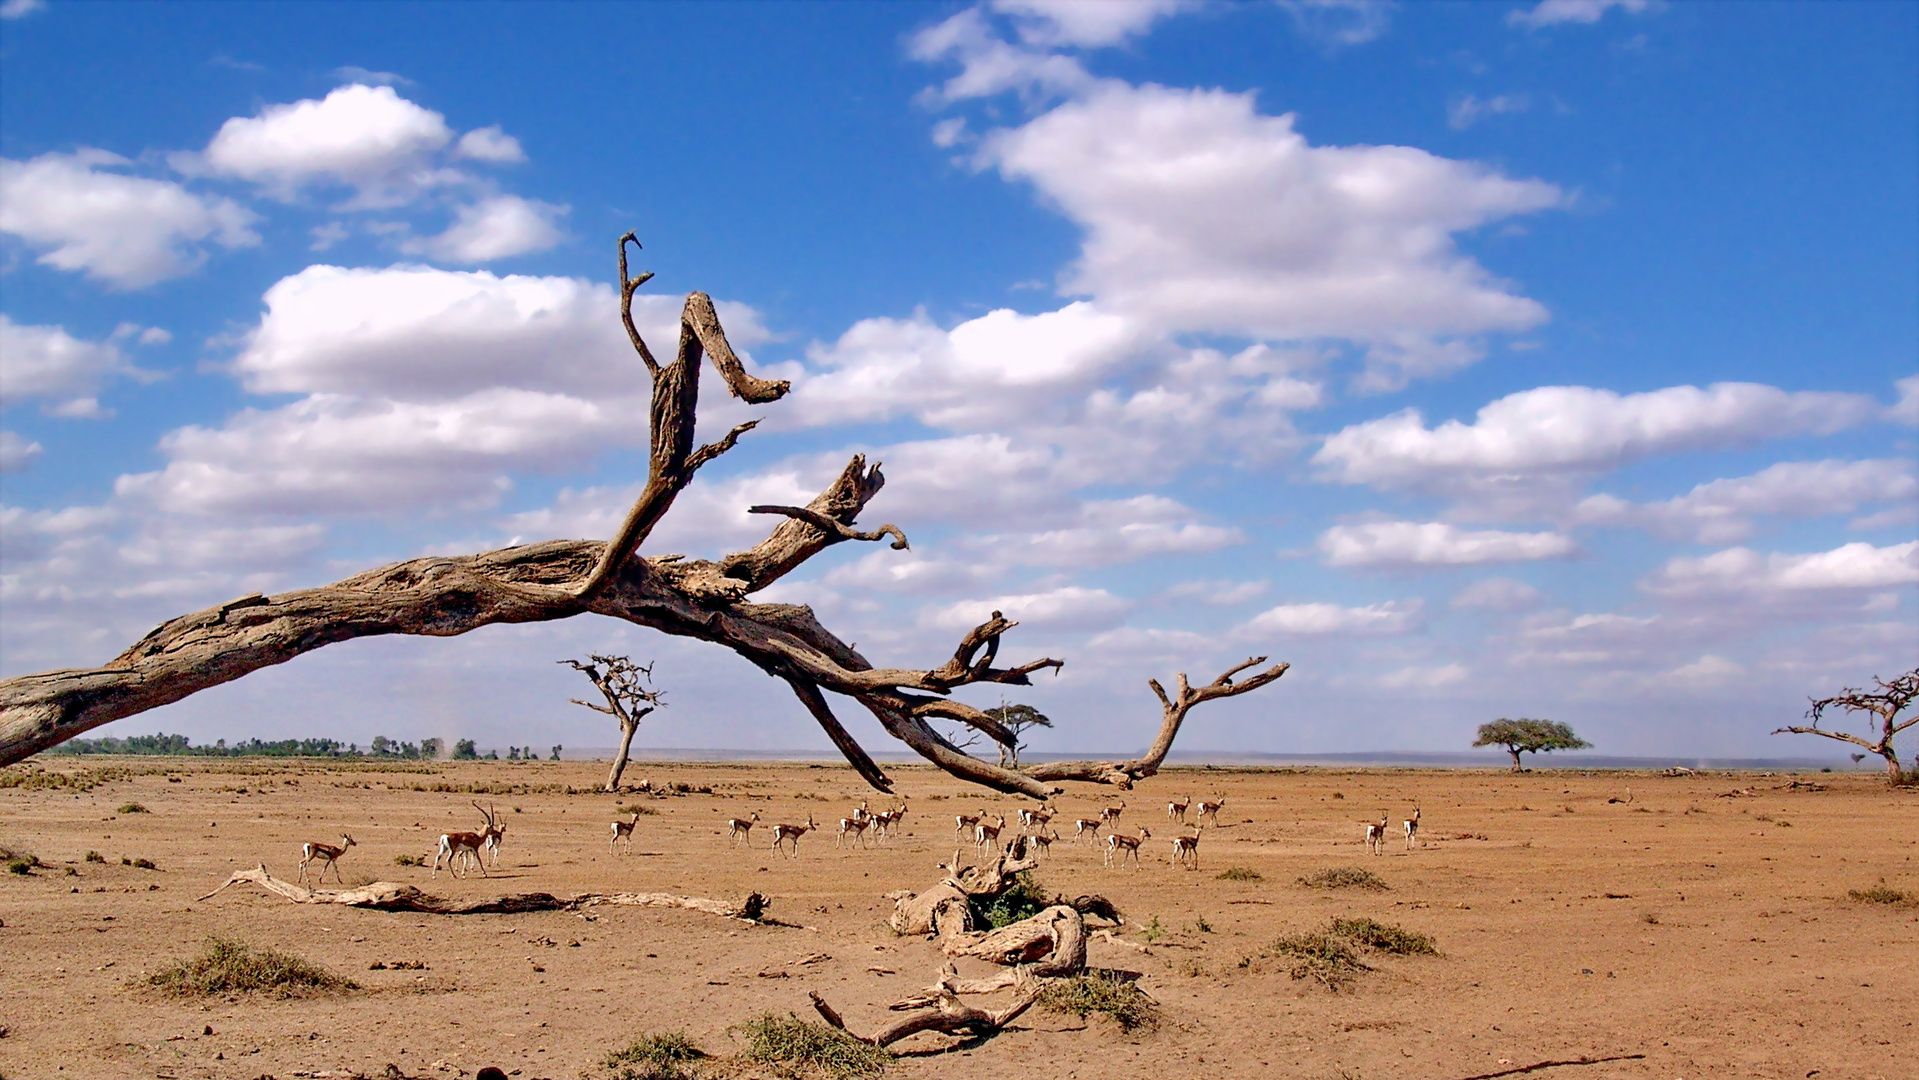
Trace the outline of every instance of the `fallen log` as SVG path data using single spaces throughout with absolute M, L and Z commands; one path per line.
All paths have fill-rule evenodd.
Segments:
M 884 1047 L 922 1031 L 938 1031 L 955 1036 L 979 1036 L 997 1032 L 1030 1008 L 1044 990 L 1044 984 L 1033 980 L 1023 987 L 1012 1004 L 1002 1010 L 990 1012 L 964 1004 L 952 984 L 943 979 L 936 998 L 928 1009 L 903 1018 L 865 1037 L 850 1032 L 839 1014 L 816 992 L 808 992 L 817 1013 L 830 1025 L 874 1046 Z
M 543 891 L 467 899 L 437 897 L 407 884 L 383 881 L 345 890 L 314 890 L 272 877 L 262 864 L 258 869 L 235 871 L 226 883 L 198 899 L 202 903 L 235 884 L 252 883 L 299 904 L 337 904 L 372 910 L 450 915 L 519 913 L 547 911 L 574 911 L 597 906 L 666 907 L 688 909 L 757 924 L 792 926 L 765 916 L 770 900 L 761 894 L 752 892 L 738 905 L 720 900 L 655 893 L 591 893 L 557 896 Z

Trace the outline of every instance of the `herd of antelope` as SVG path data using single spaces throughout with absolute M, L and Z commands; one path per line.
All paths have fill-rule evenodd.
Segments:
M 436 877 L 443 862 L 452 876 L 466 876 L 476 867 L 488 877 L 487 853 L 496 869 L 507 826 L 494 807 L 471 802 L 484 818 L 480 832 L 449 832 L 440 836 L 431 871 Z M 1133 835 L 1118 831 L 1117 824 L 1127 807 L 1124 799 L 1073 819 L 1075 841 L 1088 841 L 1102 850 L 1105 867 L 1139 865 L 1141 846 L 1153 836 L 1143 823 Z M 1208 822 L 1217 828 L 1226 797 L 1214 799 L 1175 798 L 1165 805 L 1166 817 L 1175 829 L 1190 829 L 1192 833 L 1171 836 L 1171 864 L 1187 870 L 1199 870 L 1199 847 Z M 844 848 L 887 844 L 909 812 L 908 801 L 903 797 L 898 806 L 874 811 L 865 799 L 837 821 L 836 847 Z M 1049 802 L 1036 807 L 1021 807 L 1017 812 L 1018 829 L 1005 842 L 1021 841 L 1038 859 L 1049 855 L 1053 841 L 1063 839 L 1052 823 L 1059 811 Z M 955 813 L 956 838 L 970 841 L 982 852 L 999 847 L 1009 823 L 1005 814 L 981 809 L 978 813 Z M 337 862 L 357 841 L 343 832 L 340 846 L 313 841 L 302 845 L 299 872 L 303 884 L 313 863 L 320 862 L 320 882 L 329 867 L 343 884 Z M 778 822 L 767 826 L 773 836 L 770 850 L 798 859 L 800 838 L 821 828 L 809 812 L 803 822 Z M 756 810 L 744 817 L 729 817 L 725 823 L 729 846 L 749 846 L 761 816 Z M 630 850 L 642 813 L 634 810 L 629 819 L 611 821 L 609 853 Z M 1363 822 L 1365 846 L 1376 856 L 1384 853 L 1391 819 L 1383 812 L 1378 822 Z M 1421 809 L 1416 804 L 1410 817 L 1401 821 L 1406 850 L 1417 848 Z M 1197 807 L 1192 821 L 1187 814 Z

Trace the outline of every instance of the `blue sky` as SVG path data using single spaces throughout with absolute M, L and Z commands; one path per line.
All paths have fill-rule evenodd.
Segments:
M 1307 752 L 1463 749 L 1480 721 L 1516 714 L 1564 719 L 1612 754 L 1754 756 L 1829 752 L 1767 734 L 1817 695 L 1919 662 L 1919 9 L 1909 4 L 1686 4 L 1569 0 L 1516 4 L 1262 3 L 161 5 L 0 3 L 1 484 L 0 674 L 102 663 L 162 619 L 248 592 L 310 587 L 389 560 L 610 531 L 643 474 L 645 376 L 620 338 L 611 292 L 613 238 L 636 229 L 654 279 L 641 315 L 657 348 L 670 343 L 680 294 L 707 290 L 755 367 L 796 383 L 738 449 L 707 469 L 645 551 L 719 552 L 757 539 L 748 504 L 805 501 L 857 450 L 886 462 L 889 485 L 865 516 L 904 527 L 913 551 L 834 549 L 766 597 L 801 602 L 884 666 L 932 666 L 987 609 L 1022 620 L 1007 655 L 1064 657 L 1064 672 L 1018 694 L 1057 718 L 1041 749 L 1128 750 L 1157 723 L 1146 676 L 1211 675 L 1252 653 L 1295 664 L 1279 685 L 1199 713 L 1184 748 Z M 561 657 L 612 651 L 657 658 L 670 703 L 641 738 L 657 746 L 807 747 L 820 741 L 799 708 L 733 655 L 595 619 L 339 646 L 104 730 L 218 736 L 469 737 L 493 744 L 610 744 Z M 712 429 L 752 413 L 707 394 Z

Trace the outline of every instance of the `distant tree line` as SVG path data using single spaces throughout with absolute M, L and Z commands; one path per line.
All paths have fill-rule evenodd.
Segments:
M 441 757 L 445 743 L 441 738 L 426 738 L 417 743 L 392 740 L 378 735 L 364 752 L 357 744 L 322 738 L 306 739 L 264 740 L 253 738 L 230 744 L 223 738 L 210 745 L 195 746 L 185 735 L 155 734 L 120 738 L 78 739 L 70 740 L 46 752 L 63 755 L 125 755 L 223 757 L 348 757 L 381 760 L 432 760 Z M 468 747 L 471 740 L 462 740 Z

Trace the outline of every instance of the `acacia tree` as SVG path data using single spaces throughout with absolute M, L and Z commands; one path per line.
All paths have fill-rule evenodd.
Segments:
M 1522 772 L 1520 753 L 1533 753 L 1590 748 L 1591 744 L 1576 736 L 1568 724 L 1549 720 L 1524 718 L 1514 719 L 1502 718 L 1479 726 L 1474 747 L 1502 745 L 1512 757 L 1512 772 Z
M 1919 723 L 1919 713 L 1900 721 L 1899 716 L 1919 694 L 1919 667 L 1888 682 L 1875 677 L 1876 691 L 1847 687 L 1837 696 L 1813 700 L 1806 715 L 1813 723 L 1809 726 L 1789 726 L 1776 729 L 1773 733 L 1811 734 L 1854 744 L 1882 757 L 1886 763 L 1889 782 L 1899 785 L 1905 778 L 1893 742 L 1895 735 Z M 1827 709 L 1835 707 L 1849 713 L 1867 713 L 1870 734 L 1865 737 L 1823 729 L 1819 726 Z M 1863 756 L 1854 754 L 1855 762 Z
M 1002 766 L 1017 767 L 1019 752 L 1025 747 L 1024 732 L 1031 727 L 1053 727 L 1053 721 L 1030 705 L 1020 704 L 1008 704 L 1003 701 L 1001 705 L 985 710 L 985 714 L 1005 727 L 1013 736 L 1013 744 L 1000 746 L 1000 762 Z
M 103 667 L 52 671 L 0 680 L 0 765 L 10 764 L 106 723 L 141 713 L 336 642 L 388 634 L 455 636 L 492 624 L 540 622 L 593 613 L 726 647 L 788 686 L 857 772 L 876 789 L 891 792 L 891 781 L 835 717 L 826 694 L 847 697 L 873 714 L 887 733 L 956 778 L 1009 793 L 1048 798 L 1059 780 L 1126 786 L 1157 771 L 1191 709 L 1200 703 L 1252 691 L 1278 680 L 1290 666 L 1281 662 L 1234 681 L 1267 659 L 1252 657 L 1198 688 L 1180 673 L 1173 692 L 1148 679 L 1162 709 L 1159 733 L 1143 757 L 1008 767 L 964 753 L 931 726 L 935 720 L 958 722 L 1007 747 L 1015 738 L 1003 724 L 949 695 L 970 684 L 1028 685 L 1031 672 L 1063 665 L 1053 657 L 996 667 L 1002 635 L 1018 625 L 998 612 L 963 636 L 949 659 L 932 667 L 879 667 L 820 624 L 808 606 L 750 600 L 830 545 L 890 538 L 896 551 L 909 547 L 904 532 L 892 523 L 862 532 L 852 523 L 885 482 L 878 466 L 855 454 L 835 480 L 806 506 L 758 505 L 748 511 L 780 519 L 761 543 L 710 561 L 670 553 L 642 556 L 637 552 L 701 467 L 730 450 L 758 421 L 743 422 L 715 441 L 695 446 L 701 359 L 709 357 L 729 392 L 750 404 L 769 404 L 788 394 L 789 383 L 756 378 L 735 357 L 707 294 L 694 292 L 684 302 L 677 356 L 658 363 L 632 321 L 632 298 L 651 273 L 627 277 L 627 233 L 618 242 L 621 320 L 652 386 L 648 480 L 610 541 L 553 540 L 464 556 L 417 558 L 365 572 L 330 585 L 269 596 L 256 593 L 167 621 Z
M 626 656 L 606 656 L 594 654 L 589 657 L 590 663 L 570 659 L 558 661 L 584 673 L 602 694 L 606 704 L 598 704 L 578 699 L 568 699 L 573 703 L 613 716 L 620 723 L 621 739 L 605 787 L 606 792 L 617 792 L 622 775 L 628 763 L 631 742 L 642 719 L 664 705 L 664 690 L 647 688 L 652 679 L 653 664 L 639 665 Z

